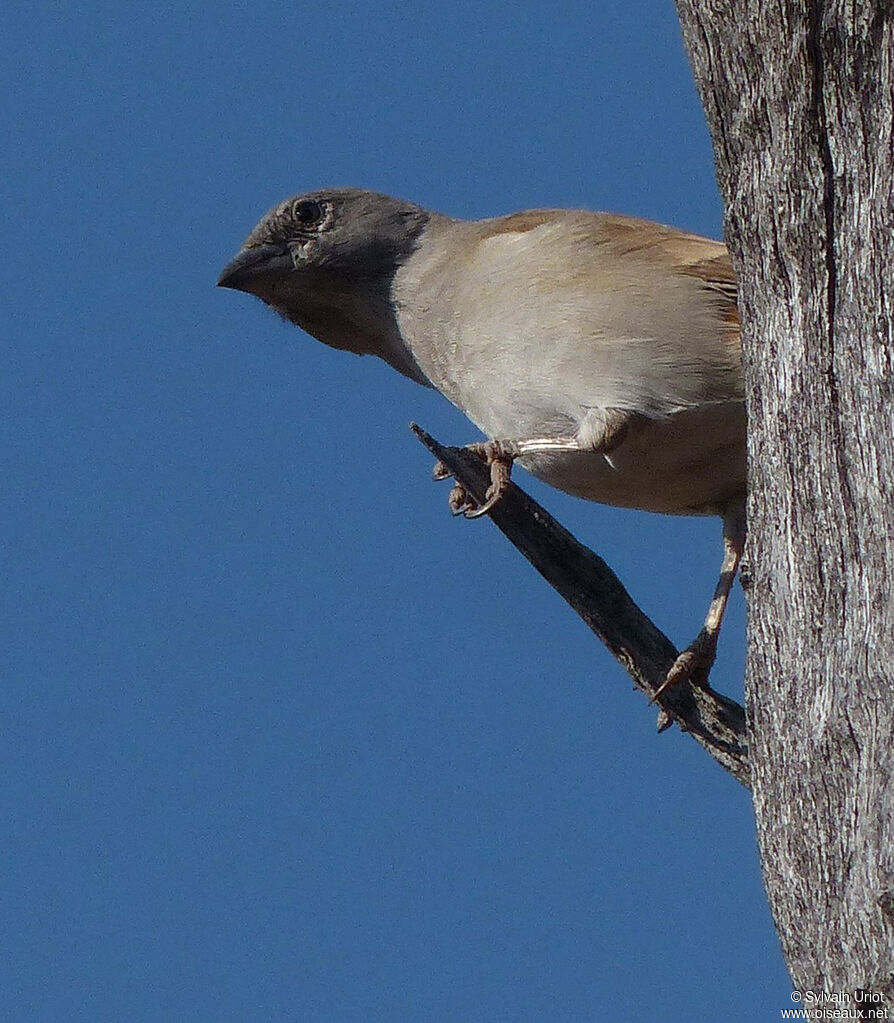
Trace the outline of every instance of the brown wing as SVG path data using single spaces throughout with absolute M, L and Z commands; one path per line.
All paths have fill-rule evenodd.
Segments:
M 595 213 L 549 209 L 533 209 L 480 223 L 488 235 L 527 232 L 558 219 L 581 217 L 577 225 L 587 232 L 591 225 L 597 224 L 600 237 L 608 242 L 615 254 L 636 253 L 648 254 L 680 273 L 699 279 L 708 290 L 718 298 L 722 319 L 729 325 L 731 334 L 738 335 L 740 323 L 737 301 L 737 284 L 728 250 L 722 242 L 678 230 L 672 227 L 639 218 L 609 213 Z
M 737 300 L 737 283 L 728 250 L 722 242 L 679 231 L 673 228 L 642 221 L 634 221 L 635 226 L 630 232 L 640 240 L 640 249 L 656 251 L 665 262 L 673 265 L 680 273 L 699 279 L 708 290 L 719 297 L 722 319 L 738 334 L 740 322 Z M 617 218 L 622 221 L 628 218 Z

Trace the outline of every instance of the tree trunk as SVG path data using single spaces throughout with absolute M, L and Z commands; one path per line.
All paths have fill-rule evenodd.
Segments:
M 739 275 L 749 418 L 749 641 L 747 689 L 754 802 L 765 883 L 794 984 L 803 990 L 845 993 L 872 991 L 894 1003 L 894 482 L 894 295 L 890 284 L 894 268 L 894 8 L 889 0 L 676 0 L 682 27 L 714 142 L 718 178 L 726 206 L 726 234 Z

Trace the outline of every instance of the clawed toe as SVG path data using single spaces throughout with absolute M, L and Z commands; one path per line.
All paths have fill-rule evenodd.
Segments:
M 463 485 L 457 482 L 452 488 L 448 497 L 448 504 L 451 514 L 457 516 L 475 510 L 478 506 L 474 499 L 469 494 Z M 432 469 L 432 478 L 437 482 L 451 477 L 451 472 L 444 462 L 438 461 Z
M 476 502 L 461 484 L 457 483 L 451 490 L 448 499 L 448 505 L 451 513 L 455 516 L 462 515 L 474 510 L 478 507 Z
M 687 681 L 696 684 L 705 684 L 716 656 L 717 640 L 717 633 L 710 633 L 703 629 L 693 643 L 680 653 L 668 672 L 664 681 L 651 696 L 650 703 L 654 703 L 668 688 Z
M 518 453 L 517 445 L 512 442 L 498 441 L 488 441 L 469 445 L 467 449 L 485 461 L 490 470 L 491 480 L 486 492 L 484 504 L 477 504 L 460 482 L 454 486 L 448 498 L 448 503 L 451 513 L 455 515 L 463 514 L 468 519 L 478 518 L 489 513 L 505 494 L 510 481 L 512 464 Z M 434 467 L 432 475 L 435 480 L 443 480 L 451 475 L 446 465 L 439 461 Z
M 508 488 L 511 476 L 512 459 L 504 456 L 490 459 L 489 464 L 491 476 L 491 482 L 485 494 L 485 503 L 473 509 L 465 511 L 465 517 L 471 519 L 478 518 L 488 513 L 502 498 Z

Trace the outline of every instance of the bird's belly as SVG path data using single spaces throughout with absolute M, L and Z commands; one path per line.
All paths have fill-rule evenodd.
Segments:
M 719 514 L 730 500 L 744 494 L 746 482 L 745 409 L 738 404 L 697 408 L 638 423 L 624 442 L 607 456 L 594 452 L 551 452 L 528 456 L 520 461 L 532 474 L 560 490 L 600 503 L 672 514 Z

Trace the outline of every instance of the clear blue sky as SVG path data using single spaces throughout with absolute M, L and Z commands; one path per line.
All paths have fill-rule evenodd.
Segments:
M 0 764 L 3 834 L 0 1018 L 18 1021 L 275 1021 L 408 1023 L 773 1020 L 791 993 L 762 889 L 748 795 L 685 736 L 655 733 L 655 714 L 586 629 L 487 521 L 452 520 L 426 453 L 406 428 L 413 418 L 446 443 L 476 440 L 474 429 L 444 401 L 376 362 L 325 349 L 244 295 L 215 289 L 216 275 L 262 212 L 285 195 L 326 184 L 362 184 L 470 218 L 541 205 L 585 206 L 638 214 L 718 237 L 722 221 L 708 141 L 670 0 L 530 3 L 13 4 L 4 16 L 4 208 L 2 552 L 4 581 Z M 639 602 L 679 644 L 696 635 L 720 556 L 719 522 L 669 519 L 585 505 L 520 475 L 518 479 L 617 570 Z M 742 695 L 744 617 L 738 591 L 713 680 L 722 691 Z

